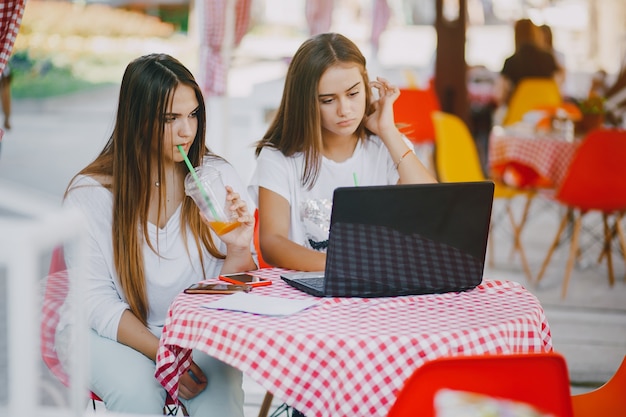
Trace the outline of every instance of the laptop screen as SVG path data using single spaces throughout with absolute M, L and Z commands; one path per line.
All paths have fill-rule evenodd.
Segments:
M 470 183 L 448 183 L 337 188 L 334 193 L 329 244 L 326 267 L 326 295 L 341 296 L 379 296 L 457 291 L 476 287 L 482 279 L 493 197 L 493 182 L 474 182 Z

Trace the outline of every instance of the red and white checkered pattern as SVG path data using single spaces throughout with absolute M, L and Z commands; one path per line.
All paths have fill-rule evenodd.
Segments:
M 41 328 L 41 349 L 42 357 L 45 363 L 51 371 L 65 386 L 69 386 L 69 378 L 62 366 L 56 352 L 55 344 L 55 337 L 56 327 L 58 323 L 60 309 L 64 302 L 69 291 L 69 279 L 67 270 L 63 269 L 50 274 L 45 281 L 44 300 L 42 305 Z
M 15 40 L 19 31 L 20 26 L 24 10 L 25 0 L 21 0 L 13 1 L 9 0 L 0 2 L 0 74 L 2 73 L 11 55 Z M 0 128 L 0 142 L 1 142 L 4 134 L 4 130 Z
M 203 10 L 201 21 L 201 38 L 199 56 L 199 60 L 201 75 L 201 87 L 206 97 L 213 96 L 222 96 L 226 94 L 227 86 L 227 75 L 230 63 L 223 61 L 222 54 L 226 28 L 226 12 L 228 4 L 235 1 L 235 8 L 234 47 L 238 46 L 249 27 L 251 0 L 211 0 L 203 2 Z
M 387 0 L 374 0 L 373 4 L 372 17 L 371 42 L 373 47 L 378 50 L 380 42 L 380 38 L 382 34 L 386 28 L 391 16 L 391 10 L 388 4 Z
M 552 351 L 552 344 L 549 326 L 539 301 L 518 283 L 503 281 L 486 281 L 469 292 L 382 298 L 321 298 L 318 305 L 294 315 L 283 317 L 272 317 L 202 308 L 205 304 L 223 295 L 179 295 L 170 307 L 157 357 L 156 377 L 172 396 L 176 399 L 178 377 L 190 364 L 191 349 L 198 349 L 238 368 L 282 400 L 309 416 L 365 415 L 386 416 L 406 378 L 425 362 L 439 357 L 488 353 L 515 353 Z M 273 280 L 273 285 L 253 289 L 255 294 L 297 299 L 311 297 L 283 283 L 279 277 L 281 269 L 265 269 L 253 273 Z
M 305 4 L 305 15 L 309 30 L 309 34 L 312 36 L 328 32 L 330 29 L 332 21 L 332 17 L 334 6 L 334 0 L 307 0 Z
M 12 49 L 20 27 L 25 5 L 25 0 L 10 0 L 0 2 L 0 73 L 2 72 L 11 55 Z
M 564 178 L 578 145 L 577 141 L 573 143 L 553 138 L 537 138 L 507 134 L 499 135 L 491 134 L 489 145 L 489 164 L 493 173 L 503 172 L 507 164 L 516 163 L 529 167 L 541 177 L 548 180 L 553 187 L 558 187 Z

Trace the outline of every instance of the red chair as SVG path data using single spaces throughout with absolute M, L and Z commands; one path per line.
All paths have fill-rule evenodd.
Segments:
M 66 386 L 69 386 L 69 378 L 62 366 L 56 352 L 55 343 L 56 328 L 60 318 L 59 313 L 61 307 L 69 291 L 69 279 L 63 255 L 63 247 L 58 247 L 53 251 L 49 271 L 49 275 L 47 276 L 42 309 L 41 332 L 41 352 L 43 360 L 46 365 L 57 379 Z M 164 408 L 164 415 L 176 415 L 178 405 L 168 394 Z M 90 397 L 95 411 L 96 406 L 95 401 L 103 401 L 94 393 L 90 391 Z M 181 406 L 184 415 L 188 415 L 182 403 Z
M 432 87 L 427 88 L 429 89 L 400 88 L 400 95 L 393 105 L 395 122 L 399 129 L 408 139 L 417 144 L 434 143 L 435 137 L 435 129 L 430 115 L 435 111 L 440 110 L 440 104 L 436 93 Z
M 556 417 L 573 417 L 570 393 L 569 376 L 565 360 L 559 353 L 528 353 L 520 354 L 463 356 L 440 358 L 427 362 L 416 370 L 406 381 L 387 417 L 435 417 L 434 398 L 441 389 L 447 389 L 482 394 L 492 397 L 526 403 L 543 412 L 549 413 Z
M 570 243 L 570 251 L 565 273 L 562 290 L 562 297 L 565 297 L 568 283 L 575 260 L 579 252 L 579 240 L 583 217 L 590 212 L 600 212 L 603 218 L 604 234 L 603 249 L 598 259 L 607 258 L 609 284 L 614 285 L 613 263 L 611 247 L 613 239 L 617 237 L 622 255 L 626 254 L 626 242 L 621 221 L 626 211 L 626 143 L 626 130 L 600 129 L 589 132 L 577 150 L 565 176 L 553 199 L 567 208 L 559 227 L 555 238 L 549 249 L 536 280 L 539 283 L 567 225 L 573 221 L 573 231 Z M 612 218 L 613 226 L 608 224 Z
M 592 391 L 572 396 L 572 401 L 574 417 L 594 417 L 598 416 L 607 417 L 623 417 L 626 412 L 626 355 L 620 366 L 610 380 L 600 387 Z

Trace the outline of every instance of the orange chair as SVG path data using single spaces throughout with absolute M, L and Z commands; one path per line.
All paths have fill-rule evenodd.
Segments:
M 567 263 L 562 290 L 562 298 L 566 296 L 567 287 L 575 259 L 579 252 L 579 240 L 583 217 L 590 212 L 598 212 L 602 214 L 604 229 L 604 245 L 599 259 L 606 258 L 608 267 L 608 276 L 610 285 L 614 285 L 613 263 L 611 247 L 613 239 L 617 236 L 622 255 L 626 254 L 626 241 L 621 221 L 626 209 L 626 130 L 598 129 L 589 133 L 578 148 L 563 180 L 554 196 L 554 200 L 567 208 L 554 239 L 536 279 L 537 284 L 541 280 L 554 251 L 559 244 L 561 236 L 567 225 L 573 221 L 573 232 L 571 237 L 569 258 Z M 613 226 L 608 225 L 613 218 Z
M 475 143 L 467 126 L 458 116 L 443 112 L 434 112 L 432 116 L 436 133 L 435 152 L 435 165 L 438 178 L 443 182 L 454 182 L 483 181 L 487 180 L 484 175 Z M 494 200 L 500 199 L 506 201 L 506 212 L 513 229 L 514 241 L 513 249 L 519 252 L 523 268 L 530 283 L 533 278 L 521 242 L 521 232 L 525 223 L 531 203 L 535 193 L 529 190 L 523 190 L 510 187 L 495 180 Z M 521 219 L 517 222 L 510 204 L 513 198 L 521 196 L 526 198 L 526 200 Z M 489 248 L 490 252 L 489 261 L 493 265 L 493 239 L 489 239 Z
M 41 333 L 41 353 L 44 362 L 54 376 L 62 383 L 66 386 L 69 386 L 69 378 L 62 366 L 56 352 L 55 345 L 56 328 L 60 318 L 59 313 L 61 307 L 69 291 L 69 279 L 63 256 L 63 247 L 57 247 L 52 254 L 51 262 L 45 286 L 41 325 L 40 329 Z M 176 415 L 178 406 L 174 400 L 168 395 L 163 410 L 164 415 Z M 93 404 L 93 408 L 96 409 L 95 401 L 103 401 L 94 393 L 90 391 L 90 398 Z M 184 415 L 187 416 L 187 411 L 181 403 L 180 406 Z
M 416 370 L 406 381 L 387 417 L 407 417 L 411 416 L 430 417 L 435 416 L 434 397 L 440 389 L 448 389 L 483 394 L 491 397 L 511 400 L 528 404 L 555 417 L 573 417 L 568 372 L 565 360 L 559 353 L 540 353 L 462 356 L 441 358 L 427 362 Z
M 574 417 L 595 417 L 599 416 L 606 417 L 623 417 L 626 413 L 626 355 L 620 366 L 611 379 L 600 387 L 592 391 L 572 396 L 572 402 Z
M 521 121 L 527 112 L 538 109 L 548 107 L 558 107 L 562 105 L 563 100 L 557 84 L 555 80 L 551 78 L 523 78 L 517 85 L 510 98 L 505 116 L 502 124 L 506 126 Z
M 259 236 L 259 220 L 258 209 L 256 209 L 254 214 L 255 220 L 254 232 L 253 239 L 258 258 L 259 268 L 271 268 L 272 266 L 265 262 L 262 256 L 260 247 Z
M 433 88 L 431 87 L 427 89 L 405 88 L 400 88 L 400 95 L 393 105 L 395 121 L 399 129 L 408 139 L 417 144 L 430 143 L 434 143 L 435 133 L 431 116 L 432 112 L 440 110 L 440 106 L 438 98 Z

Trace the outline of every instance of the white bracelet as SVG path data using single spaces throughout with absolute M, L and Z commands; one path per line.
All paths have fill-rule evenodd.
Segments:
M 397 170 L 400 164 L 403 160 L 409 153 L 414 152 L 410 149 L 406 151 L 395 164 L 395 169 Z

